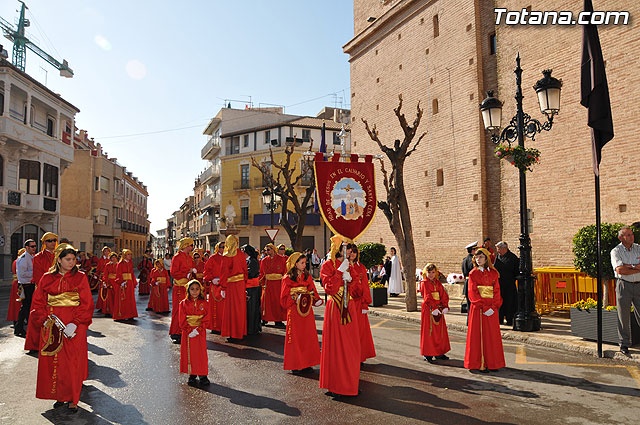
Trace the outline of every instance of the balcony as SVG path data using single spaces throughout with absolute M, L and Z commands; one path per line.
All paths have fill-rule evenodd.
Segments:
M 0 205 L 5 205 L 7 209 L 17 210 L 25 212 L 52 214 L 56 214 L 58 211 L 59 204 L 57 199 L 47 198 L 41 195 L 29 194 L 20 191 L 3 189 L 5 190 L 0 190 Z
M 219 196 L 215 196 L 212 194 L 210 194 L 206 196 L 198 203 L 198 209 L 201 210 L 214 206 L 219 206 L 220 204 L 220 198 Z
M 7 137 L 9 145 L 13 142 L 21 145 L 25 145 L 32 148 L 60 158 L 63 162 L 72 163 L 74 158 L 74 148 L 60 140 L 49 136 L 41 131 L 28 125 L 23 124 L 22 122 L 11 117 L 8 114 L 0 116 L 0 138 Z
M 250 189 L 251 187 L 250 181 L 248 180 L 237 180 L 233 182 L 233 186 L 234 190 L 243 190 Z
M 213 159 L 219 151 L 221 147 L 221 141 L 219 137 L 209 136 L 208 141 L 201 151 L 201 158 L 206 160 L 209 159 Z
M 215 220 L 212 220 L 211 222 L 204 224 L 200 226 L 200 230 L 199 232 L 200 236 L 205 236 L 203 235 L 218 233 L 218 227 Z
M 201 183 L 202 184 L 206 184 L 214 181 L 220 177 L 220 166 L 218 165 L 212 165 L 206 169 L 199 175 L 199 179 Z

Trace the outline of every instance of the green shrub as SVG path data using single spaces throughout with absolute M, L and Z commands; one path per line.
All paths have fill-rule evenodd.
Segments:
M 289 256 L 295 252 L 292 248 L 286 248 L 285 251 L 285 255 Z
M 377 243 L 364 243 L 357 246 L 360 252 L 360 262 L 368 269 L 372 267 L 383 263 L 383 260 L 386 253 L 386 249 L 385 245 Z

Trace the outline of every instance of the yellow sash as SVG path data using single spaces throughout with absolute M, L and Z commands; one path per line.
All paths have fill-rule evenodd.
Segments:
M 493 286 L 477 286 L 481 298 L 492 298 L 494 297 L 493 292 Z
M 13 280 L 17 280 L 17 274 L 13 274 Z
M 266 281 L 267 280 L 281 280 L 283 276 L 282 274 L 276 273 L 267 273 L 269 274 L 265 274 Z
M 174 285 L 177 286 L 181 286 L 186 287 L 189 281 L 188 279 L 184 278 L 180 279 L 178 279 L 174 280 Z
M 232 276 L 227 279 L 227 282 L 236 282 L 244 280 L 244 274 L 238 274 L 233 276 Z
M 79 306 L 80 302 L 79 303 L 80 298 L 78 293 L 74 291 L 70 291 L 68 292 L 64 292 L 58 295 L 54 295 L 48 294 L 48 305 L 54 307 L 58 307 Z
M 117 275 L 116 277 L 116 274 L 108 274 L 108 279 L 116 279 Z
M 297 297 L 297 295 L 303 294 L 307 294 L 311 293 L 307 288 L 306 286 L 298 286 L 290 289 L 290 295 L 295 298 Z
M 197 327 L 201 325 L 204 315 L 188 315 L 186 316 L 188 325 L 193 327 Z
M 132 280 L 132 276 L 131 273 L 122 273 L 122 278 L 126 280 Z
M 351 318 L 348 309 L 345 313 L 343 306 L 343 296 L 344 288 L 345 287 L 341 286 L 336 294 L 331 296 L 337 308 L 339 309 L 341 318 L 341 324 L 345 325 L 351 322 Z M 353 299 L 349 293 L 348 297 L 349 301 Z
M 166 278 L 164 277 L 158 277 L 157 280 L 158 283 L 162 283 L 162 284 L 166 283 Z
M 440 296 L 439 292 L 435 291 L 437 292 L 431 292 L 431 295 L 434 300 L 439 301 L 440 301 Z

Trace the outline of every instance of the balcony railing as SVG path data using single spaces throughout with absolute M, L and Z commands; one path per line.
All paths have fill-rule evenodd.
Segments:
M 204 224 L 200 226 L 200 230 L 199 232 L 200 236 L 207 234 L 213 233 L 217 233 L 218 232 L 218 228 L 216 224 L 215 220 L 211 221 L 211 222 Z
M 203 210 L 209 207 L 214 206 L 219 206 L 220 202 L 220 200 L 219 196 L 214 196 L 213 194 L 209 194 L 199 201 L 198 205 L 198 209 Z
M 233 182 L 234 191 L 235 190 L 251 189 L 251 185 L 249 180 L 237 180 Z
M 220 177 L 220 166 L 218 165 L 212 165 L 206 169 L 200 174 L 199 179 L 202 184 L 209 183 L 207 182 L 212 181 Z
M 219 137 L 210 136 L 206 145 L 202 148 L 201 153 L 201 159 L 211 159 L 211 157 L 220 150 L 221 145 L 221 141 Z

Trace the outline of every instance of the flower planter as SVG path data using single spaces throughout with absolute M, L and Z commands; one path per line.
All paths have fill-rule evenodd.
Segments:
M 570 313 L 571 315 L 571 334 L 589 340 L 597 340 L 597 310 L 593 309 L 579 309 L 571 307 Z M 618 345 L 619 341 L 617 329 L 618 317 L 616 311 L 612 311 L 602 310 L 602 341 L 608 343 Z M 631 346 L 640 343 L 640 327 L 633 313 L 631 313 Z
M 370 291 L 372 302 L 370 306 L 376 307 L 388 304 L 388 299 L 387 288 L 382 287 L 380 288 L 370 288 Z

